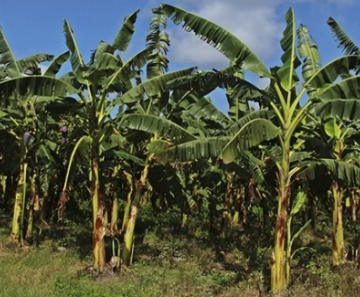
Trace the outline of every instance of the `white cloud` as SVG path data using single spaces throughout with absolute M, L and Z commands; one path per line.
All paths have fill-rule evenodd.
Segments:
M 283 16 L 279 17 L 276 12 L 276 8 L 279 0 L 266 1 L 260 0 L 224 0 L 220 1 L 216 0 L 199 0 L 195 5 L 192 1 L 186 0 L 175 1 L 177 6 L 190 11 L 220 25 L 235 35 L 263 60 L 271 58 L 278 49 L 283 27 Z M 170 33 L 172 43 L 170 49 L 170 61 L 181 63 L 186 60 L 189 65 L 196 65 L 202 68 L 212 67 L 219 68 L 227 66 L 228 62 L 224 57 L 213 48 L 197 38 L 193 33 L 188 33 L 179 28 L 175 28 L 171 27 Z
M 314 15 L 314 10 L 329 11 L 329 13 L 335 9 L 349 9 L 350 5 L 356 4 L 358 0 L 256 0 L 168 0 L 166 3 L 177 6 L 194 13 L 218 24 L 225 28 L 235 35 L 249 47 L 258 57 L 264 61 L 266 65 L 277 63 L 281 54 L 279 42 L 286 24 L 285 23 L 284 15 L 288 7 L 293 6 L 299 6 L 295 11 L 297 16 L 299 10 L 305 17 L 310 9 Z M 169 21 L 169 29 L 171 44 L 169 55 L 170 61 L 174 62 L 178 65 L 183 65 L 186 60 L 186 66 L 198 66 L 205 69 L 214 68 L 221 68 L 228 65 L 228 60 L 215 49 L 205 43 L 195 36 L 193 32 L 185 32 L 179 26 L 175 27 Z

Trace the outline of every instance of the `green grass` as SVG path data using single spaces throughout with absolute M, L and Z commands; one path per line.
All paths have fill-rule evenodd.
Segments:
M 78 228 L 77 234 L 71 226 L 64 226 L 67 232 L 63 233 L 55 228 L 51 232 L 62 235 L 57 238 L 50 236 L 42 239 L 37 247 L 18 248 L 10 242 L 8 228 L 0 228 L 0 280 L 1 296 L 11 297 L 22 296 L 33 297 L 80 296 L 105 297 L 109 296 L 144 297 L 220 296 L 224 297 L 241 296 L 268 296 L 269 285 L 268 262 L 270 250 L 259 246 L 250 248 L 252 243 L 243 238 L 238 241 L 244 246 L 231 243 L 221 256 L 215 252 L 215 246 L 208 241 L 191 236 L 174 235 L 164 229 L 160 239 L 156 232 L 145 232 L 144 237 L 137 240 L 133 265 L 127 269 L 123 269 L 120 274 L 112 275 L 107 271 L 100 277 L 91 272 L 91 241 L 84 228 Z M 302 251 L 294 262 L 292 286 L 281 296 L 330 297 L 334 296 L 351 297 L 360 296 L 360 275 L 357 267 L 348 264 L 337 271 L 331 270 L 331 255 L 328 248 L 329 242 L 313 242 L 314 236 L 310 233 L 303 236 L 303 245 L 312 247 Z
M 59 251 L 52 241 L 46 241 L 35 247 L 20 249 L 11 244 L 3 232 L 0 238 L 0 266 L 2 271 L 0 280 L 1 296 L 13 297 L 20 296 L 45 296 L 49 297 L 62 296 L 76 297 L 89 296 L 97 297 L 118 296 L 218 296 L 241 296 L 242 289 L 235 285 L 237 274 L 232 271 L 227 271 L 218 263 L 214 260 L 211 250 L 196 249 L 191 245 L 192 255 L 177 240 L 173 244 L 162 242 L 152 243 L 154 236 L 149 236 L 149 242 L 145 242 L 139 246 L 141 254 L 136 255 L 134 265 L 129 269 L 124 270 L 118 275 L 113 276 L 108 274 L 98 277 L 85 269 L 91 265 L 91 257 L 84 258 L 79 254 L 78 249 L 70 247 Z

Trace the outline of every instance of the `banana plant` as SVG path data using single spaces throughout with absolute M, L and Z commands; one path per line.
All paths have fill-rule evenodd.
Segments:
M 330 117 L 325 117 L 320 124 L 325 146 L 324 151 L 328 154 L 327 158 L 319 159 L 328 171 L 331 177 L 332 181 L 330 188 L 331 195 L 333 200 L 332 239 L 333 266 L 338 266 L 342 264 L 346 261 L 346 251 L 344 238 L 343 215 L 343 209 L 346 195 L 349 194 L 348 187 L 357 187 L 360 181 L 358 177 L 359 170 L 356 151 L 357 147 L 356 140 L 358 136 L 357 127 L 358 123 L 355 121 L 340 121 Z
M 261 108 L 268 108 L 269 113 L 259 109 L 265 115 L 274 114 L 276 118 L 264 117 L 257 117 L 251 114 L 242 118 L 230 129 L 227 137 L 200 139 L 172 147 L 160 153 L 159 157 L 166 159 L 170 157 L 183 159 L 208 157 L 209 154 L 218 154 L 225 164 L 232 162 L 248 148 L 258 146 L 265 141 L 276 140 L 281 148 L 281 155 L 280 160 L 273 160 L 277 167 L 278 201 L 274 250 L 271 257 L 271 291 L 276 293 L 286 288 L 288 279 L 286 275 L 286 228 L 289 215 L 289 200 L 292 182 L 296 175 L 304 169 L 305 165 L 293 166 L 290 161 L 293 155 L 303 149 L 304 141 L 300 138 L 296 138 L 295 135 L 312 109 L 316 110 L 318 114 L 324 114 L 330 110 L 330 115 L 345 118 L 352 117 L 357 109 L 357 88 L 350 87 L 358 83 L 360 78 L 356 76 L 340 80 L 336 80 L 342 73 L 345 67 L 354 69 L 357 65 L 355 56 L 340 57 L 321 67 L 320 62 L 320 56 L 315 42 L 311 37 L 305 25 L 296 28 L 294 11 L 290 8 L 285 17 L 287 25 L 280 43 L 284 53 L 281 57 L 282 66 L 272 68 L 269 72 L 266 67 L 247 46 L 223 28 L 205 19 L 176 7 L 166 4 L 162 4 L 162 8 L 175 24 L 181 24 L 188 31 L 192 31 L 203 40 L 212 45 L 227 57 L 233 63 L 260 76 L 270 78 L 269 88 L 262 90 L 237 77 L 239 87 L 244 85 L 261 94 Z M 300 87 L 296 69 L 302 64 L 302 76 L 304 81 Z M 300 105 L 302 98 L 306 99 L 304 104 Z
M 106 259 L 105 250 L 106 221 L 105 216 L 106 211 L 103 198 L 101 179 L 102 173 L 101 169 L 105 143 L 109 141 L 122 145 L 121 126 L 123 116 L 130 116 L 133 111 L 139 109 L 144 114 L 137 114 L 140 118 L 146 115 L 143 110 L 150 110 L 157 102 L 161 103 L 157 96 L 170 90 L 167 85 L 169 81 L 193 73 L 193 68 L 176 71 L 152 77 L 143 82 L 140 74 L 143 67 L 148 63 L 154 48 L 149 45 L 143 50 L 137 53 L 127 61 L 123 62 L 120 56 L 115 52 L 126 50 L 134 32 L 136 19 L 139 11 L 138 10 L 125 18 L 123 24 L 111 45 L 102 41 L 92 55 L 89 63 L 85 64 L 75 39 L 74 34 L 68 22 L 64 20 L 64 28 L 66 43 L 69 48 L 72 73 L 61 79 L 79 86 L 79 90 L 83 90 L 79 95 L 79 100 L 83 106 L 82 111 L 84 115 L 81 126 L 76 129 L 79 133 L 70 132 L 70 137 L 74 149 L 70 155 L 66 177 L 62 193 L 66 192 L 68 179 L 78 149 L 86 146 L 89 152 L 91 169 L 89 180 L 91 184 L 90 190 L 93 210 L 93 244 L 94 268 L 100 271 L 104 268 Z M 141 178 L 136 181 L 138 188 L 134 192 L 135 202 L 133 210 L 129 215 L 124 240 L 124 247 L 122 253 L 126 259 L 123 264 L 129 264 L 131 249 L 128 242 L 132 242 L 132 236 L 136 218 L 136 205 L 142 195 L 146 183 L 148 167 L 152 158 L 149 153 Z M 119 107 L 118 115 L 113 119 L 116 107 Z M 144 108 L 143 102 L 150 105 Z M 108 100 L 110 94 L 114 99 Z M 134 81 L 138 85 L 133 85 Z M 76 134 L 79 138 L 74 138 Z
M 16 60 L 8 44 L 2 31 L 0 31 L 0 50 L 2 54 L 0 59 L 1 97 L 0 105 L 2 109 L 1 115 L 2 129 L 4 129 L 16 139 L 18 150 L 17 161 L 17 165 L 14 165 L 18 172 L 17 189 L 15 197 L 11 237 L 18 243 L 23 244 L 24 228 L 24 216 L 26 191 L 28 159 L 27 154 L 30 148 L 29 145 L 37 131 L 37 111 L 45 105 L 47 101 L 55 100 L 75 90 L 72 87 L 64 82 L 58 82 L 50 77 L 46 79 L 42 77 L 40 69 L 38 66 L 41 62 L 53 60 L 53 56 L 46 54 L 38 54 L 24 59 Z

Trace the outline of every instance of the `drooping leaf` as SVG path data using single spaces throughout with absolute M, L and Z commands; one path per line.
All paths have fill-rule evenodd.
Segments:
M 168 141 L 160 139 L 153 141 L 151 141 L 147 146 L 147 150 L 152 153 L 154 153 L 156 154 L 161 152 L 165 150 L 170 146 L 171 146 L 171 143 Z
M 352 76 L 354 77 L 347 78 L 340 81 L 327 86 L 320 90 L 314 95 L 317 98 L 324 100 L 341 99 L 351 99 L 360 98 L 360 76 Z
M 196 138 L 184 128 L 165 118 L 153 115 L 145 114 L 131 114 L 123 116 L 120 126 L 126 127 L 130 129 L 139 130 L 154 134 L 167 138 L 171 141 L 177 143 L 180 141 L 186 141 L 193 140 Z
M 332 116 L 344 120 L 349 120 L 358 119 L 357 115 L 359 112 L 360 104 L 360 100 L 358 99 L 360 95 L 360 76 L 354 76 L 326 86 L 315 93 L 314 98 L 320 99 L 319 102 L 314 105 L 312 111 L 314 114 L 326 116 Z
M 169 88 L 183 91 L 187 93 L 190 89 L 191 91 L 187 96 L 194 96 L 198 99 L 207 95 L 218 87 L 224 85 L 226 81 L 240 69 L 239 66 L 230 66 L 220 70 L 208 71 L 196 71 L 188 75 L 171 80 L 168 85 Z M 178 97 L 175 92 L 173 95 L 173 100 L 176 101 L 176 98 L 183 98 L 184 93 L 181 93 Z
M 308 161 L 313 157 L 313 153 L 312 152 L 304 151 L 292 151 L 290 157 L 290 163 L 294 163 L 299 168 L 306 167 L 307 165 L 307 161 Z
M 229 142 L 230 138 L 228 137 L 208 137 L 204 138 L 201 138 L 173 146 L 163 151 L 156 154 L 157 159 L 161 163 L 165 163 L 170 160 L 187 161 L 192 161 L 198 159 L 213 157 L 218 157 L 225 145 Z
M 112 155 L 123 159 L 127 161 L 131 161 L 140 166 L 145 166 L 145 162 L 141 158 L 134 156 L 136 155 L 131 154 L 124 150 L 120 149 L 112 149 L 107 152 L 107 155 Z
M 350 70 L 353 70 L 357 68 L 359 64 L 359 56 L 352 55 L 354 56 L 343 56 L 335 59 L 323 66 L 305 83 L 305 87 L 308 85 L 317 89 L 325 87 L 335 82 L 338 78 L 348 74 Z M 315 92 L 311 94 L 313 98 L 316 94 Z
M 225 164 L 233 162 L 241 153 L 247 149 L 258 145 L 264 141 L 267 141 L 279 136 L 281 131 L 279 127 L 275 126 L 272 122 L 267 119 L 260 118 L 256 118 L 247 122 L 233 135 L 231 139 L 226 145 L 222 151 L 220 156 Z
M 123 95 L 117 99 L 113 100 L 113 104 L 119 104 L 123 103 L 127 104 L 129 103 L 133 103 L 145 97 L 146 96 L 150 96 L 158 94 L 169 90 L 167 84 L 170 81 L 179 77 L 188 75 L 194 71 L 194 68 L 188 68 L 188 69 L 171 72 L 154 78 L 148 80 L 134 87 L 128 91 Z
M 44 76 L 55 77 L 58 72 L 63 64 L 68 60 L 70 56 L 70 52 L 68 51 L 66 51 L 55 58 L 50 64 L 46 70 L 43 74 Z
M 91 63 L 89 67 L 83 72 L 83 76 L 88 79 L 91 79 L 92 76 L 94 76 L 94 81 L 95 79 L 98 84 L 99 82 L 99 78 L 103 77 L 104 75 L 107 79 L 106 71 L 110 70 L 112 72 L 116 71 L 122 67 L 122 62 L 118 60 L 115 56 L 110 53 L 104 52 L 101 53 L 97 52 L 94 59 Z
M 343 49 L 346 55 L 355 55 L 359 56 L 360 54 L 360 50 L 355 44 L 332 17 L 329 17 L 327 23 L 330 27 L 332 32 L 333 32 L 336 39 L 339 42 L 338 47 Z
M 225 124 L 229 122 L 229 119 L 211 102 L 208 98 L 202 97 L 196 103 L 192 104 L 188 110 L 183 112 L 185 113 L 189 113 L 193 117 L 196 119 L 210 120 L 219 123 L 223 123 Z
M 43 144 L 40 144 L 38 148 L 38 153 L 41 158 L 44 158 L 49 161 L 49 162 L 54 163 L 55 161 L 53 154 L 48 146 Z
M 331 159 L 320 159 L 319 162 L 324 165 L 325 165 L 327 169 L 331 174 L 332 176 L 344 181 L 345 182 L 349 185 L 354 186 L 359 186 L 360 184 L 360 168 L 356 165 L 339 160 Z
M 254 103 L 260 101 L 263 97 L 263 91 L 258 88 L 254 85 L 247 81 L 239 77 L 235 76 L 226 81 L 226 91 L 227 99 L 229 106 L 228 114 L 234 121 L 238 121 L 242 117 L 250 110 L 250 105 L 252 101 Z
M 20 77 L 13 79 L 2 81 L 0 83 L 0 98 L 17 98 L 23 96 L 34 96 L 57 97 L 63 97 L 69 94 L 77 94 L 79 91 L 63 81 L 51 77 L 37 76 L 29 76 L 27 77 Z
M 54 57 L 53 55 L 45 54 L 38 54 L 31 56 L 17 61 L 20 71 L 26 73 L 27 70 L 33 71 L 35 68 L 35 71 L 38 67 L 39 63 L 47 61 L 52 61 Z
M 273 118 L 275 114 L 271 111 L 267 109 L 261 109 L 249 113 L 241 118 L 230 126 L 227 130 L 226 133 L 229 135 L 236 135 L 242 127 L 252 120 L 257 119 L 265 119 L 269 120 Z
M 75 99 L 71 97 L 65 97 L 63 98 L 58 98 L 54 101 L 52 101 L 46 105 L 46 110 L 50 111 L 53 114 L 61 114 L 65 113 L 76 112 L 83 106 L 80 102 Z
M 231 61 L 239 65 L 244 69 L 246 69 L 262 77 L 271 77 L 271 74 L 261 60 L 241 41 L 231 33 L 218 25 L 208 20 L 184 10 L 167 4 L 161 4 L 161 9 L 167 16 L 172 18 L 173 22 L 177 25 L 181 24 L 186 31 L 192 31 L 203 40 L 218 50 L 223 54 Z

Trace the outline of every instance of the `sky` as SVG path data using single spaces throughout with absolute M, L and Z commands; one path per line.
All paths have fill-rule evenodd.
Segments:
M 360 0 L 172 0 L 164 1 L 150 0 L 146 1 L 136 0 L 22 0 L 0 0 L 0 26 L 17 60 L 38 53 L 48 53 L 56 56 L 67 50 L 63 33 L 63 22 L 66 18 L 73 29 L 76 40 L 86 62 L 88 62 L 91 53 L 101 40 L 111 44 L 125 17 L 136 10 L 140 9 L 132 42 L 123 57 L 129 57 L 145 47 L 145 39 L 152 15 L 151 9 L 159 6 L 161 2 L 173 5 L 199 15 L 220 25 L 235 35 L 254 51 L 269 68 L 281 64 L 280 59 L 282 52 L 279 43 L 286 25 L 285 14 L 290 7 L 294 8 L 297 27 L 301 24 L 306 25 L 317 44 L 324 64 L 341 55 L 341 51 L 337 45 L 326 22 L 330 16 L 335 19 L 356 44 L 360 46 L 360 20 L 358 16 L 360 9 Z M 212 47 L 201 41 L 192 33 L 185 32 L 178 26 L 169 21 L 167 31 L 170 35 L 171 44 L 168 55 L 171 71 L 194 66 L 208 70 L 215 68 L 220 69 L 228 65 L 228 61 Z M 224 95 L 215 92 L 212 99 L 222 110 L 226 110 L 226 100 Z M 259 86 L 265 86 L 266 81 L 253 81 Z

